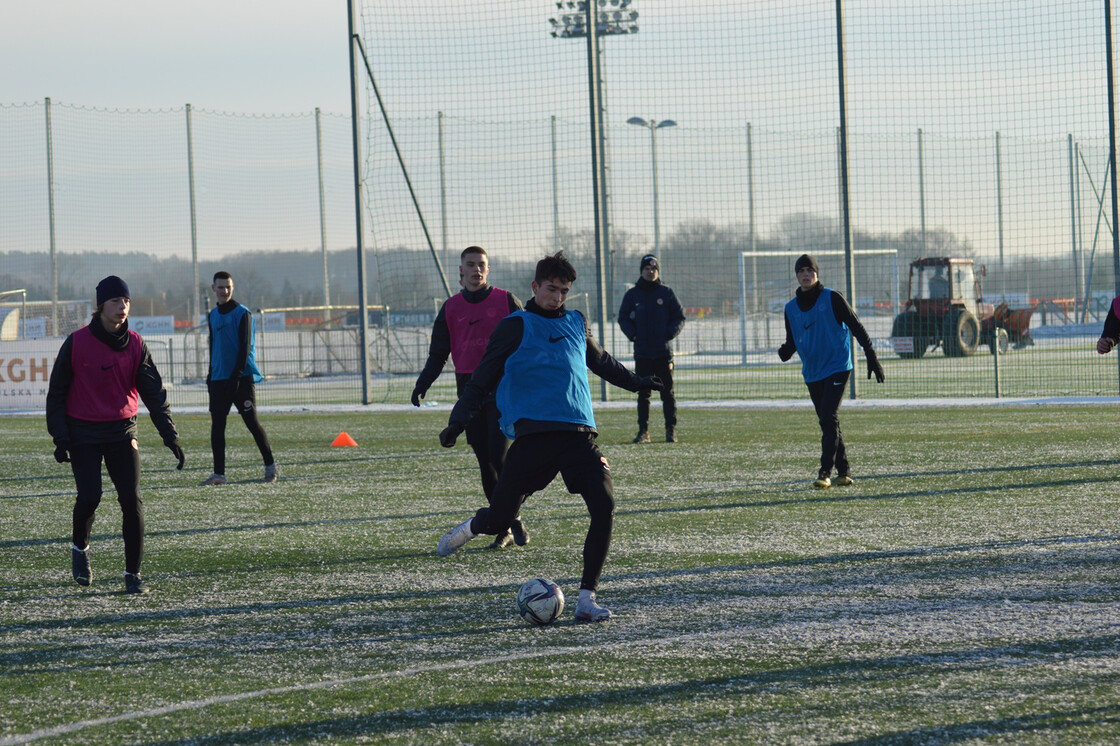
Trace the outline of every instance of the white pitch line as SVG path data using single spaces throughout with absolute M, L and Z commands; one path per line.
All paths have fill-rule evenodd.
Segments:
M 404 677 L 490 663 L 492 659 L 480 660 L 463 660 L 331 680 L 305 683 L 216 696 L 55 726 L 17 735 L 0 737 L 0 746 L 23 744 L 41 739 L 68 734 L 93 727 L 187 711 L 200 710 L 210 706 L 297 692 L 318 690 L 377 680 Z M 589 646 L 574 646 L 528 651 L 503 658 L 503 660 L 525 660 L 541 657 L 582 653 L 592 650 L 603 650 L 615 647 L 628 647 L 638 644 L 654 644 L 677 643 L 711 637 L 716 638 L 726 635 L 742 636 L 742 628 L 691 633 L 663 638 L 621 640 Z

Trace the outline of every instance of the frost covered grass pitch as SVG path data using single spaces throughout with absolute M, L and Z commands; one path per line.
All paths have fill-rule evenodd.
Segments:
M 476 464 L 464 442 L 445 452 L 436 440 L 447 410 L 265 415 L 282 470 L 280 482 L 267 485 L 249 435 L 231 420 L 226 488 L 196 487 L 210 471 L 207 417 L 178 415 L 189 463 L 181 474 L 145 420 L 141 440 L 148 539 L 144 575 L 154 592 L 141 598 L 123 595 L 119 510 L 108 487 L 93 530 L 94 585 L 83 589 L 70 580 L 68 536 L 73 483 L 68 470 L 54 462 L 41 417 L 0 419 L 0 744 L 35 742 L 110 744 L 317 742 L 472 743 L 1110 743 L 1120 739 L 1120 452 L 1114 405 L 1100 405 L 842 409 L 856 484 L 814 492 L 818 431 L 810 409 L 682 408 L 679 444 L 632 445 L 633 409 L 600 411 L 601 446 L 611 463 L 618 501 L 615 536 L 599 595 L 616 616 L 606 625 L 575 625 L 573 603 L 554 626 L 533 628 L 517 617 L 516 589 L 531 576 L 551 577 L 574 598 L 587 519 L 582 502 L 557 484 L 529 499 L 523 513 L 533 539 L 527 547 L 490 551 L 483 536 L 448 558 L 435 556 L 438 537 L 481 505 Z M 341 429 L 357 439 L 358 448 L 328 447 Z

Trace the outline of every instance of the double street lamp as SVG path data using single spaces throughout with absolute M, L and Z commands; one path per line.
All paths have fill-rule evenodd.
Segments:
M 658 176 L 656 142 L 656 133 L 658 129 L 677 126 L 674 120 L 665 120 L 658 122 L 652 119 L 648 121 L 640 117 L 632 117 L 626 121 L 629 124 L 648 128 L 650 132 L 652 177 L 653 222 L 654 226 L 653 253 L 658 253 L 660 240 L 658 198 Z

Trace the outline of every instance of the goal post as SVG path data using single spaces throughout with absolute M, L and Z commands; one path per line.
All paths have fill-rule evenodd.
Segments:
M 760 300 L 765 301 L 766 297 L 760 290 L 758 259 L 786 259 L 785 278 L 793 277 L 793 264 L 804 251 L 762 251 L 756 252 L 744 251 L 739 254 L 739 309 L 740 331 L 740 363 L 746 365 L 747 359 L 749 329 L 755 332 L 756 342 L 758 337 L 758 323 L 751 323 L 748 312 L 748 298 L 751 302 L 752 314 L 765 317 L 770 312 L 769 308 L 760 306 Z M 890 300 L 892 315 L 897 315 L 900 309 L 898 249 L 870 249 L 853 251 L 854 259 L 879 256 L 890 258 L 890 275 L 891 279 Z M 815 251 L 813 257 L 825 257 L 846 256 L 843 250 Z M 858 298 L 849 298 L 854 309 L 858 307 Z M 857 262 L 856 283 L 858 287 L 860 277 Z M 748 261 L 751 269 L 748 274 Z

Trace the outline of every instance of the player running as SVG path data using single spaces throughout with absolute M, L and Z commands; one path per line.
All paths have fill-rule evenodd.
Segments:
M 504 432 L 513 440 L 489 505 L 444 535 L 436 548 L 439 556 L 447 556 L 480 534 L 501 535 L 510 527 L 524 496 L 547 487 L 559 472 L 571 494 L 581 494 L 591 518 L 583 550 L 583 570 L 575 618 L 581 622 L 599 622 L 611 619 L 610 610 L 596 602 L 595 595 L 610 543 L 615 505 L 609 464 L 595 443 L 597 435 L 587 374 L 589 370 L 613 384 L 630 391 L 661 390 L 663 384 L 657 377 L 640 377 L 621 365 L 597 343 L 581 314 L 564 306 L 577 273 L 561 251 L 538 262 L 532 287 L 533 297 L 523 310 L 502 319 L 492 335 L 486 352 L 452 411 L 447 426 L 438 436 L 442 445 L 449 448 L 495 389 Z

